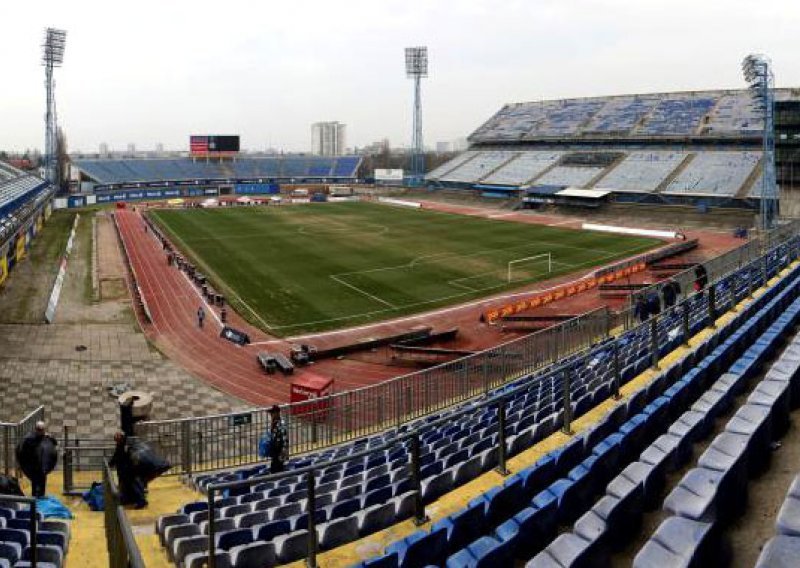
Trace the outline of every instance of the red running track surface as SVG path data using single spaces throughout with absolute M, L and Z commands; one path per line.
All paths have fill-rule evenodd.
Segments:
M 150 231 L 145 231 L 144 220 L 138 211 L 116 210 L 115 218 L 141 292 L 152 316 L 152 323 L 146 323 L 140 318 L 144 332 L 168 357 L 219 389 L 255 405 L 263 406 L 289 401 L 289 380 L 280 375 L 266 375 L 260 368 L 256 360 L 257 348 L 252 346 L 240 347 L 218 336 L 222 326 L 215 313 L 205 306 L 207 315 L 203 329 L 199 329 L 196 313 L 203 300 L 199 290 L 181 270 L 167 264 L 166 255 L 160 243 Z M 252 342 L 268 339 L 263 333 L 243 321 L 229 311 L 229 324 L 250 334 Z M 304 371 L 298 370 L 297 374 L 302 375 Z

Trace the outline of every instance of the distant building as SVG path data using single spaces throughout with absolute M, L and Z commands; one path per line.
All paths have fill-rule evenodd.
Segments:
M 163 154 L 164 152 L 164 147 L 163 143 L 157 143 L 156 146 L 156 153 L 159 154 Z
M 464 137 L 454 140 L 452 150 L 458 152 L 463 151 L 467 149 L 469 145 L 467 138 Z
M 128 143 L 127 148 L 127 152 L 130 154 L 135 154 L 136 150 L 136 147 L 134 143 Z
M 452 151 L 452 146 L 450 142 L 446 141 L 441 141 L 436 143 L 436 152 L 441 154 L 444 153 L 448 153 Z
M 99 145 L 99 155 L 102 157 L 108 157 L 109 153 L 109 147 L 107 143 L 103 142 Z
M 346 125 L 337 121 L 331 121 L 327 122 L 320 122 L 312 124 L 311 131 L 311 137 L 312 141 L 311 150 L 312 154 L 324 156 L 335 156 L 344 154 L 346 146 Z

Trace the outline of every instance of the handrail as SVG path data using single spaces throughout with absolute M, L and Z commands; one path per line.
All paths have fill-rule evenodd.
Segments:
M 107 461 L 104 461 L 103 470 L 105 530 L 108 550 L 110 568 L 146 568 L 125 511 L 120 502 L 120 494 Z
M 0 423 L 0 457 L 0 464 L 5 475 L 9 475 L 12 468 L 15 469 L 17 476 L 19 476 L 19 469 L 16 463 L 16 449 L 17 445 L 24 435 L 33 430 L 34 423 L 45 418 L 45 414 L 44 405 L 40 405 L 23 417 L 19 422 L 13 423 L 6 422 Z

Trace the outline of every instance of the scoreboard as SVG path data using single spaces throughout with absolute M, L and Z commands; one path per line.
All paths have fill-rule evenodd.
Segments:
M 229 135 L 194 135 L 190 137 L 190 151 L 192 155 L 200 155 L 205 156 L 212 155 L 228 155 L 238 153 L 240 149 L 240 137 Z

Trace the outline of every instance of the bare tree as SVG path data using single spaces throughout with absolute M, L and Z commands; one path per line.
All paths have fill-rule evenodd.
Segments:
M 56 135 L 56 177 L 59 191 L 67 191 L 69 183 L 68 174 L 68 147 L 66 135 L 61 127 L 58 127 Z

